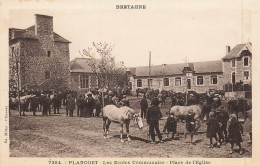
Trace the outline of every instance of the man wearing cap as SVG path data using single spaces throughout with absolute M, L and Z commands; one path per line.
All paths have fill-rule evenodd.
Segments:
M 149 124 L 149 133 L 151 134 L 152 142 L 150 143 L 155 143 L 155 134 L 154 130 L 156 130 L 156 132 L 160 141 L 161 142 L 162 142 L 162 138 L 159 128 L 159 121 L 162 117 L 162 114 L 159 107 L 158 108 L 159 102 L 158 98 L 153 98 L 151 101 L 151 106 L 152 107 L 148 108 L 147 117 L 147 124 Z

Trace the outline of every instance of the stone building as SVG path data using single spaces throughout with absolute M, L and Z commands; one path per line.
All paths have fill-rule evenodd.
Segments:
M 252 79 L 252 62 L 251 43 L 247 43 L 245 44 L 239 44 L 235 46 L 231 51 L 229 46 L 226 47 L 227 51 L 226 56 L 223 57 L 222 60 L 212 61 L 199 62 L 178 64 L 167 64 L 151 66 L 150 81 L 149 78 L 149 66 L 131 68 L 130 67 L 128 71 L 130 79 L 129 85 L 131 90 L 134 91 L 138 88 L 142 89 L 144 88 L 148 88 L 150 83 L 150 88 L 154 89 L 167 90 L 172 90 L 176 92 L 184 92 L 192 90 L 199 93 L 206 92 L 210 90 L 224 90 L 224 85 L 228 83 L 234 84 L 241 81 L 245 84 L 250 84 Z
M 148 83 L 150 83 L 150 88 L 154 89 L 167 90 L 172 90 L 176 92 L 186 92 L 186 90 L 192 90 L 198 92 L 204 92 L 210 89 L 214 89 L 219 90 L 223 89 L 223 84 L 222 80 L 223 76 L 222 67 L 222 61 L 209 61 L 205 62 L 186 63 L 178 64 L 166 64 L 153 66 L 151 67 L 150 82 L 149 79 L 149 66 L 135 68 L 135 71 L 130 79 L 130 84 L 134 92 L 137 88 L 148 88 Z
M 90 59 L 88 58 L 75 58 L 75 59 L 71 61 L 70 66 L 71 84 L 71 89 L 73 90 L 80 91 L 84 92 L 90 90 L 88 89 L 98 88 L 98 80 L 97 80 L 95 75 L 92 70 L 92 69 L 89 65 Z
M 230 83 L 234 84 L 235 83 L 242 82 L 245 84 L 251 84 L 252 78 L 252 44 L 250 43 L 246 43 L 244 44 L 239 44 L 235 46 L 232 50 L 230 50 L 230 46 L 227 46 L 226 51 L 227 55 L 226 56 L 222 58 L 222 62 L 224 77 L 224 83 Z
M 10 90 L 14 90 L 17 89 L 17 84 L 20 88 L 18 89 L 31 89 L 54 90 L 66 90 L 70 89 L 70 67 L 69 69 L 70 62 L 69 45 L 71 42 L 62 37 L 53 31 L 53 17 L 49 16 L 36 14 L 35 17 L 35 25 L 32 26 L 26 29 L 9 28 L 9 62 Z

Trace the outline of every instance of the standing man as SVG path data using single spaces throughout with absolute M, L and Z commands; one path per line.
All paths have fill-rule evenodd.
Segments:
M 45 93 L 42 97 L 41 101 L 42 107 L 42 116 L 46 115 L 47 117 L 48 115 L 47 116 L 48 107 L 48 102 L 46 94 Z
M 91 117 L 93 113 L 94 107 L 95 102 L 92 96 L 92 93 L 89 92 L 87 95 L 87 97 L 85 101 L 85 105 L 86 109 L 85 118 L 87 117 Z
M 163 143 L 162 138 L 159 128 L 159 121 L 162 117 L 162 114 L 159 107 L 158 108 L 159 102 L 158 98 L 154 98 L 151 100 L 151 104 L 152 106 L 148 109 L 147 116 L 147 123 L 149 126 L 149 133 L 151 134 L 152 142 L 150 143 L 154 144 L 155 142 L 155 134 L 154 130 L 156 130 L 156 132 L 161 143 L 162 141 Z
M 46 101 L 48 112 L 49 110 L 49 115 L 51 115 L 51 101 L 50 96 L 51 95 L 47 94 Z
M 142 118 L 146 118 L 146 113 L 148 108 L 148 104 L 145 94 L 140 102 L 141 108 L 141 116 Z
M 36 97 L 34 94 L 31 99 L 31 111 L 33 112 L 33 116 L 36 116 L 36 112 L 37 104 L 38 104 L 36 98 Z
M 75 108 L 75 100 L 72 96 L 71 94 L 68 95 L 67 104 L 67 109 L 69 112 L 69 116 L 72 117 L 73 117 L 73 113 Z
M 59 105 L 60 105 L 58 96 L 55 94 L 54 95 L 54 99 L 53 97 L 52 102 L 54 110 L 54 114 L 58 113 L 59 115 Z
M 78 110 L 77 115 L 77 116 L 82 117 L 84 117 L 84 110 L 85 110 L 84 106 L 85 108 L 84 104 L 84 100 L 83 95 L 79 95 L 79 97 L 76 102 L 77 108 L 77 112 Z

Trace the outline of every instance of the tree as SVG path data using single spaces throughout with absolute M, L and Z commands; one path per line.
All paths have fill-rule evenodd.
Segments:
M 12 48 L 9 51 L 9 66 L 10 70 L 9 77 L 9 90 L 11 91 L 15 90 L 18 98 L 18 109 L 21 117 L 21 112 L 20 108 L 21 108 L 20 94 L 20 90 L 21 84 L 20 85 L 21 79 L 21 72 L 20 74 L 21 63 L 20 50 L 19 45 L 13 45 L 15 46 L 9 48 Z
M 103 105 L 104 107 L 104 102 L 103 93 L 105 88 L 110 89 L 113 87 L 122 87 L 127 86 L 127 82 L 125 82 L 129 79 L 126 79 L 127 75 L 126 74 L 126 67 L 125 67 L 123 62 L 116 63 L 114 58 L 116 57 L 112 56 L 112 50 L 113 50 L 112 46 L 106 43 L 94 43 L 93 41 L 93 47 L 87 47 L 89 48 L 83 50 L 82 56 L 85 56 L 91 58 L 91 60 L 88 65 L 90 66 L 94 74 L 95 74 L 102 89 L 102 99 Z

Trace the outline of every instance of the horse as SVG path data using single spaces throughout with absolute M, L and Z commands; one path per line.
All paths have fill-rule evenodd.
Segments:
M 32 97 L 34 97 L 34 95 L 24 95 L 26 96 L 21 96 L 20 99 L 20 111 L 19 109 L 20 116 L 23 111 L 23 115 L 25 115 L 25 114 L 24 112 L 28 110 L 29 103 L 30 101 L 28 100 Z M 16 109 L 19 108 L 19 101 L 18 97 L 14 98 L 11 98 L 11 104 L 16 106 Z
M 121 134 L 120 136 L 121 142 L 124 142 L 123 137 L 123 126 L 125 123 L 126 127 L 127 137 L 128 141 L 132 141 L 131 140 L 129 136 L 129 130 L 130 120 L 133 119 L 138 125 L 141 130 L 143 127 L 142 119 L 140 115 L 135 113 L 134 110 L 126 106 L 122 107 L 119 108 L 114 105 L 108 105 L 103 108 L 103 121 L 104 139 L 109 138 L 109 126 L 111 123 L 112 122 L 116 123 L 120 123 L 121 129 Z
M 180 118 L 186 117 L 188 115 L 188 111 L 191 110 L 192 110 L 192 113 L 193 111 L 196 126 L 195 129 L 195 134 L 197 131 L 201 126 L 201 115 L 203 107 L 202 104 L 196 104 L 198 105 L 184 106 L 174 106 L 170 109 L 169 114 L 174 114 L 174 116 L 177 122 Z

